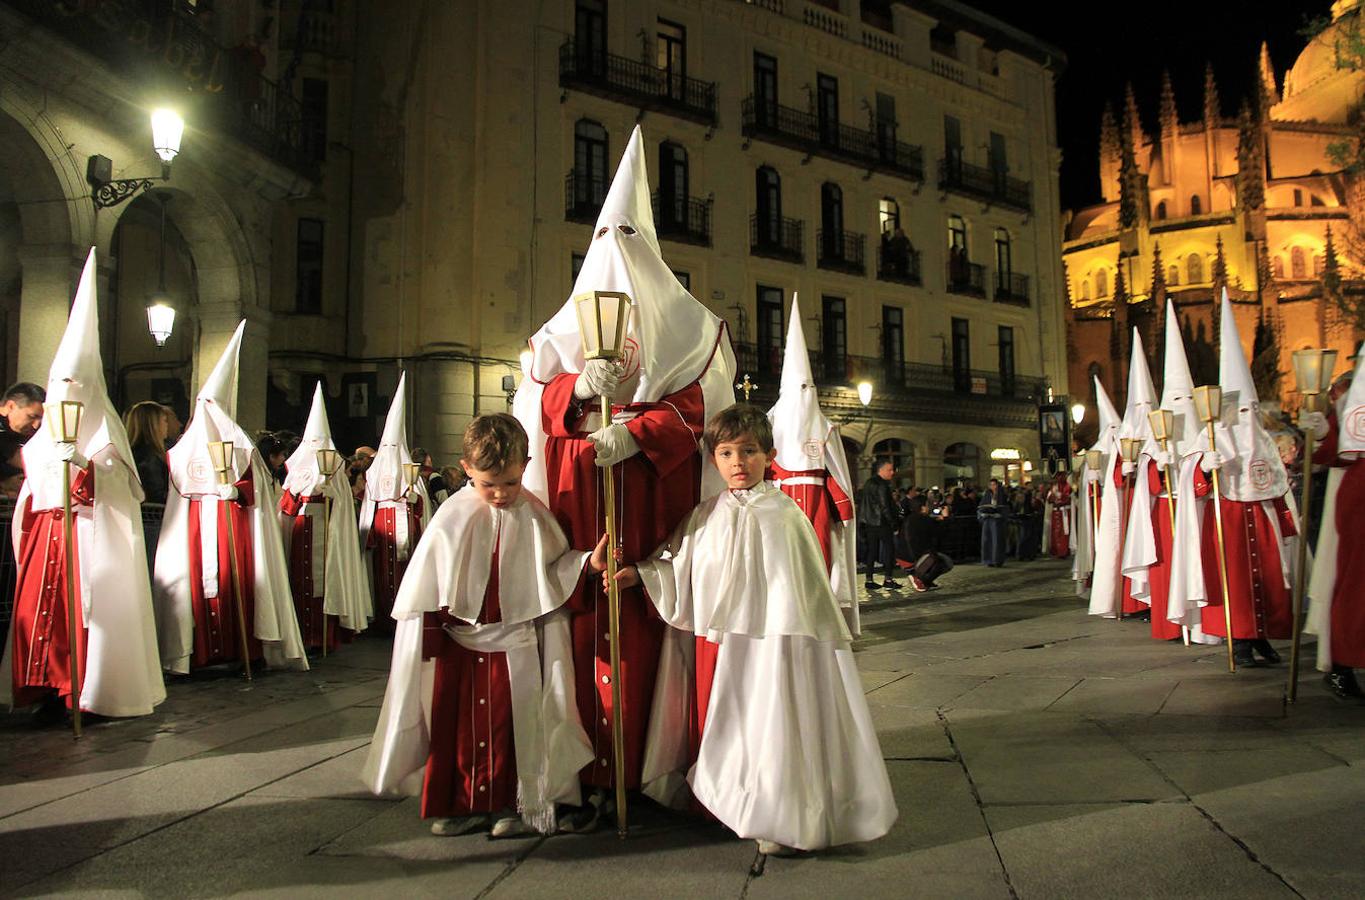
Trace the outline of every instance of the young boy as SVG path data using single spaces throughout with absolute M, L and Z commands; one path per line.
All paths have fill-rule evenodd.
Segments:
M 641 584 L 667 623 L 695 635 L 695 678 L 690 741 L 694 763 L 688 777 L 695 799 L 741 837 L 757 839 L 760 853 L 780 854 L 878 838 L 887 832 L 898 813 L 850 647 L 850 635 L 832 590 L 814 528 L 794 501 L 763 478 L 774 456 L 772 429 L 762 409 L 742 403 L 716 414 L 704 428 L 705 447 L 728 488 L 694 509 L 654 557 L 617 573 L 622 585 Z M 669 758 L 678 758 L 676 748 L 653 748 Z M 595 569 L 606 561 L 599 550 L 592 561 Z M 690 736 L 673 735 L 680 744 Z
M 434 835 L 461 835 L 491 823 L 493 838 L 555 829 L 554 803 L 580 803 L 579 770 L 593 758 L 573 700 L 573 675 L 567 620 L 560 608 L 579 581 L 587 553 L 569 551 L 563 533 L 545 506 L 520 486 L 528 454 L 528 438 L 518 421 L 507 413 L 477 417 L 465 431 L 461 463 L 470 483 L 442 504 L 413 554 L 398 591 L 392 615 L 397 621 L 391 675 L 364 776 L 374 793 L 421 793 L 421 816 L 431 819 Z

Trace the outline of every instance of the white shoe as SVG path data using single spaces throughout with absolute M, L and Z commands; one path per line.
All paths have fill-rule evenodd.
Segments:
M 457 836 L 471 833 L 486 824 L 488 819 L 487 815 L 473 815 L 464 817 L 440 818 L 432 820 L 431 831 L 433 835 L 444 836 Z
M 789 857 L 798 855 L 800 851 L 773 841 L 758 839 L 757 844 L 758 852 L 766 856 Z
M 518 815 L 508 815 L 495 820 L 490 833 L 491 838 L 495 839 L 515 837 L 534 833 L 534 829 L 529 825 Z

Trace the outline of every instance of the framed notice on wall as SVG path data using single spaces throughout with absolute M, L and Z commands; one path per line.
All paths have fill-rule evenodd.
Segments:
M 1047 403 L 1040 405 L 1038 413 L 1038 427 L 1041 455 L 1046 462 L 1049 474 L 1059 471 L 1069 471 L 1071 455 L 1070 451 L 1071 425 L 1066 405 L 1061 403 Z

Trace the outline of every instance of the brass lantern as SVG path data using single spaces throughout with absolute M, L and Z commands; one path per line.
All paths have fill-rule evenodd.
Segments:
M 1205 385 L 1194 388 L 1192 399 L 1200 421 L 1207 424 L 1220 418 L 1222 406 L 1222 387 L 1217 385 Z
M 632 307 L 631 297 L 623 292 L 607 291 L 594 291 L 575 296 L 574 303 L 578 318 L 585 359 L 598 359 L 619 360 L 622 355 Z

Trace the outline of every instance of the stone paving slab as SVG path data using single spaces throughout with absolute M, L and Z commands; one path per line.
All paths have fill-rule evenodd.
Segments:
M 868 700 L 871 705 L 905 707 L 925 709 L 938 709 L 987 680 L 990 676 L 976 676 L 913 674 L 868 692 Z
M 1075 676 L 1057 677 L 1040 677 L 1006 674 L 991 678 L 969 691 L 954 698 L 944 706 L 949 709 L 972 709 L 1013 711 L 1046 709 L 1073 689 L 1080 682 Z
M 1169 751 L 1146 754 L 1146 758 L 1185 793 L 1192 796 L 1245 785 L 1253 785 L 1287 775 L 1346 767 L 1341 760 L 1309 745 L 1265 747 L 1250 753 L 1242 750 L 1206 751 Z
M 1178 681 L 1149 679 L 1137 683 L 1127 678 L 1103 677 L 1087 677 L 1049 706 L 1047 710 L 1082 715 L 1108 716 L 1128 714 L 1155 715 L 1162 708 L 1177 685 Z

